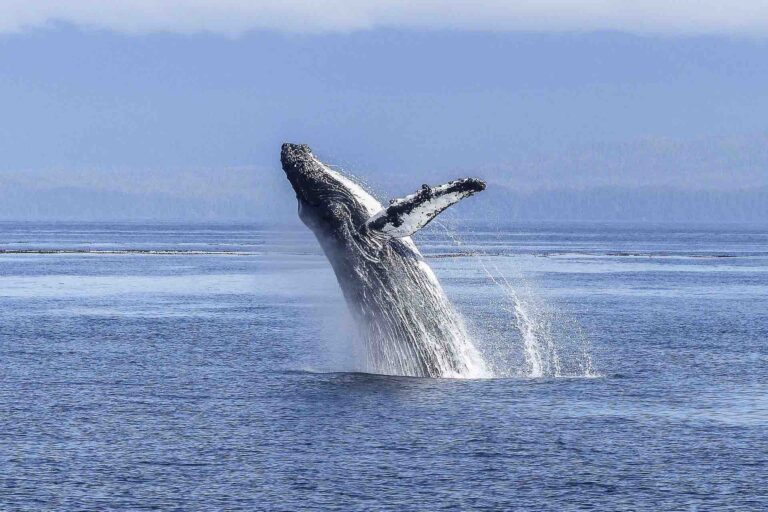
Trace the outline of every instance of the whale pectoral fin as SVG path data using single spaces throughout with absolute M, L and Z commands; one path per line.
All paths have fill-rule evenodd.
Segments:
M 428 224 L 441 212 L 462 199 L 485 189 L 486 185 L 483 181 L 473 178 L 465 178 L 447 183 L 433 188 L 425 185 L 415 193 L 399 199 L 392 200 L 389 206 L 381 210 L 368 219 L 365 224 L 366 228 L 386 235 L 399 238 L 409 236 Z

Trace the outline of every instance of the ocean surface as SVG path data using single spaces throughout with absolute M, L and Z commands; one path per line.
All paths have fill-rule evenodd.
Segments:
M 495 378 L 472 380 L 415 378 L 360 373 L 351 324 L 332 272 L 310 232 L 301 226 L 0 223 L 0 510 L 340 510 L 555 510 L 768 510 L 768 226 L 541 224 L 497 226 L 437 224 L 414 238 L 466 322 Z

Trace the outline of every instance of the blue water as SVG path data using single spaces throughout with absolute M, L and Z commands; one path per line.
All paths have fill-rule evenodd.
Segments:
M 695 510 L 767 510 L 768 496 L 768 228 L 751 226 L 626 226 L 594 225 L 436 226 L 416 239 L 499 378 L 480 380 L 425 379 L 356 373 L 354 338 L 331 270 L 307 230 L 246 226 L 0 224 L 0 510 Z

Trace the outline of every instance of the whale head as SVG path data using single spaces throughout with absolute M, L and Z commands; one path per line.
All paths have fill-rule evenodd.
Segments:
M 308 145 L 286 143 L 282 145 L 281 156 L 282 167 L 295 192 L 299 207 L 299 218 L 318 235 L 321 230 L 324 234 L 344 232 L 358 232 L 360 227 L 364 225 L 367 219 L 381 209 L 380 203 L 352 180 L 331 169 L 315 157 Z

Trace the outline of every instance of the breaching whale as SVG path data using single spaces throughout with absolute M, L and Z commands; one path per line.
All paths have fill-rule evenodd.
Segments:
M 368 371 L 386 374 L 437 377 L 482 377 L 488 373 L 483 359 L 470 340 L 462 320 L 450 302 L 432 270 L 409 237 L 436 217 L 440 212 L 464 198 L 485 189 L 485 182 L 472 178 L 459 179 L 437 187 L 422 186 L 416 193 L 392 201 L 385 207 L 355 182 L 318 160 L 306 144 L 282 144 L 281 159 L 282 167 L 296 194 L 301 221 L 313 231 L 333 269 L 350 311 L 364 336 Z

